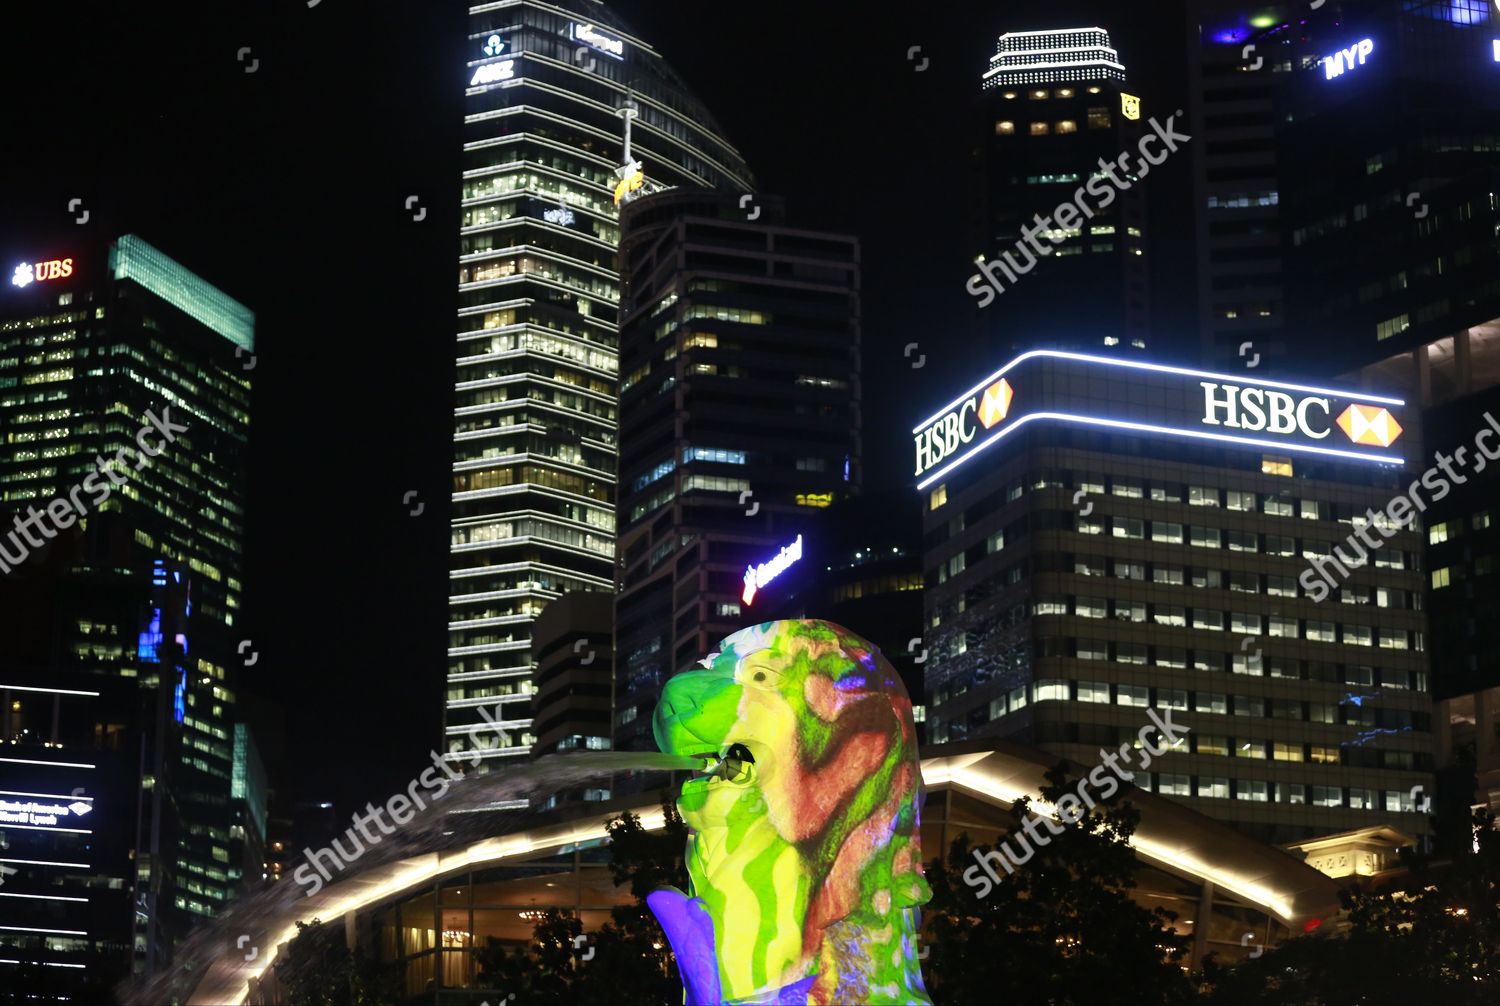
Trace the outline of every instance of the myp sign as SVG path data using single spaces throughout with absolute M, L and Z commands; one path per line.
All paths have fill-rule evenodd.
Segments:
M 1365 65 L 1374 52 L 1374 40 L 1366 38 L 1323 58 L 1323 63 L 1326 79 L 1332 80 Z

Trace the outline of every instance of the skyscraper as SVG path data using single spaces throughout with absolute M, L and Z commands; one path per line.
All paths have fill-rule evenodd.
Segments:
M 1453 804 L 1500 803 L 1500 745 L 1494 728 L 1500 700 L 1500 595 L 1494 583 L 1500 562 L 1493 418 L 1500 415 L 1500 244 L 1500 150 L 1495 141 L 1500 105 L 1492 85 L 1500 65 L 1500 13 L 1483 0 L 1378 1 L 1309 11 L 1301 28 L 1307 54 L 1276 94 L 1290 321 L 1301 335 L 1315 339 L 1330 366 L 1356 371 L 1367 384 L 1393 387 L 1422 405 L 1425 455 L 1462 466 L 1451 492 L 1433 497 L 1423 516 L 1433 690 L 1447 756 L 1479 769 L 1479 789 L 1452 792 Z
M 744 208 L 732 194 L 683 191 L 645 198 L 627 209 L 622 257 L 627 301 L 622 329 L 620 559 L 616 622 L 615 747 L 624 750 L 652 750 L 651 717 L 665 679 L 701 660 L 714 643 L 771 610 L 778 592 L 800 577 L 807 539 L 817 534 L 833 504 L 858 492 L 861 468 L 859 244 L 851 237 L 787 227 L 780 203 L 764 199 Z
M 937 744 L 991 736 L 1030 742 L 1086 766 L 1121 751 L 1139 787 L 1179 800 L 1264 840 L 1278 842 L 1386 824 L 1421 834 L 1420 796 L 1432 792 L 1433 744 L 1419 535 L 1404 525 L 1398 506 L 1420 466 L 1418 416 L 1396 399 L 1352 390 L 1264 381 L 1082 354 L 1042 353 L 1017 358 L 917 426 L 914 448 L 925 503 L 928 736 Z M 1190 730 L 1158 737 L 1163 717 Z
M 1125 69 L 1104 28 L 1008 32 L 1001 35 L 982 81 L 976 250 L 985 260 L 1006 262 L 1015 279 L 997 284 L 977 274 L 968 290 L 977 298 L 982 329 L 997 354 L 1039 347 L 1144 350 L 1150 332 L 1145 190 L 1130 167 L 1119 174 L 1125 188 L 1107 187 L 1088 218 L 1066 227 L 1050 218 L 1084 186 L 1099 186 L 1104 167 L 1137 148 L 1143 122 L 1140 99 L 1127 91 Z M 1047 240 L 1048 254 L 1036 255 L 1026 242 L 1028 232 Z
M 1209 366 L 1260 370 L 1263 375 L 1285 369 L 1288 361 L 1276 128 L 1273 100 L 1276 85 L 1299 67 L 1307 44 L 1299 21 L 1308 8 L 1290 3 L 1249 5 L 1237 0 L 1196 0 L 1188 6 L 1190 47 L 1188 53 L 1191 149 L 1193 158 L 1199 333 L 1204 362 Z
M 0 587 L 7 653 L 5 683 L 30 687 L 13 696 L 16 720 L 45 728 L 63 744 L 91 743 L 137 770 L 129 779 L 81 782 L 102 809 L 94 826 L 111 829 L 110 844 L 128 843 L 133 901 L 120 921 L 132 935 L 136 970 L 153 970 L 194 920 L 216 915 L 238 891 L 244 845 L 231 804 L 236 698 L 231 668 L 239 665 L 249 400 L 248 354 L 254 350 L 255 320 L 251 311 L 136 236 L 125 236 L 106 248 L 77 243 L 6 265 L 8 282 L 0 290 Z M 26 878 L 12 878 L 7 891 L 101 886 L 89 871 L 110 869 L 102 862 L 78 865 L 71 856 L 48 857 Z M 77 722 L 43 724 L 27 706 L 52 701 L 38 690 L 42 684 L 87 695 L 94 729 Z M 31 793 L 68 794 L 47 772 L 55 757 L 5 768 L 6 790 L 24 790 L 38 771 Z M 6 836 L 13 847 L 54 837 L 22 831 Z M 82 757 L 57 776 L 94 768 Z M 101 677 L 135 688 L 94 684 Z
M 484 770 L 528 753 L 532 740 L 532 623 L 548 601 L 570 591 L 611 591 L 614 584 L 619 202 L 663 186 L 753 188 L 752 174 L 706 110 L 656 51 L 602 4 L 586 0 L 503 0 L 470 6 L 461 241 L 445 746 L 449 759 Z

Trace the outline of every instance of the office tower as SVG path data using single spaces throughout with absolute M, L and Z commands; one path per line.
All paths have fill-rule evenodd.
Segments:
M 233 768 L 231 787 L 231 797 L 235 820 L 232 831 L 236 844 L 237 864 L 230 872 L 231 880 L 240 881 L 242 888 L 254 890 L 268 881 L 268 780 L 258 747 L 248 725 L 237 722 L 234 726 Z
M 549 603 L 535 622 L 532 659 L 536 667 L 534 756 L 578 750 L 608 750 L 611 746 L 611 729 L 614 601 L 611 594 L 600 592 L 576 592 Z
M 459 302 L 445 752 L 465 768 L 478 756 L 479 772 L 528 753 L 532 740 L 532 623 L 548 602 L 568 592 L 614 589 L 619 202 L 661 186 L 753 188 L 751 173 L 704 108 L 660 56 L 603 5 L 589 0 L 503 0 L 470 5 L 466 103 Z M 490 714 L 501 705 L 501 727 L 488 728 L 479 711 Z
M 1102 169 L 1127 152 L 1135 158 L 1146 117 L 1154 112 L 1128 91 L 1125 69 L 1104 28 L 1009 32 L 1002 35 L 982 81 L 976 255 L 990 266 L 970 279 L 988 351 L 1003 355 L 1043 346 L 1140 353 L 1149 338 L 1149 300 L 1145 186 L 1128 164 L 1116 172 L 1126 188 L 1107 183 Z M 1089 185 L 1098 191 L 1085 197 L 1092 215 L 1076 220 L 1055 220 L 1058 208 Z
M 621 332 L 619 597 L 616 606 L 615 747 L 624 750 L 654 750 L 650 723 L 661 685 L 670 676 L 699 662 L 720 639 L 761 618 L 779 591 L 798 575 L 807 538 L 815 536 L 829 507 L 859 490 L 861 461 L 859 244 L 855 238 L 796 229 L 786 224 L 781 204 L 765 198 L 745 207 L 733 193 L 682 191 L 643 198 L 626 209 L 621 257 L 626 297 Z
M 1432 465 L 1439 454 L 1456 460 L 1462 479 L 1424 514 L 1434 697 L 1445 702 L 1442 726 L 1461 736 L 1449 751 L 1470 747 L 1488 778 L 1469 802 L 1489 802 L 1500 789 L 1500 751 L 1485 721 L 1500 686 L 1500 612 L 1492 579 L 1500 553 L 1494 530 L 1494 467 L 1476 442 L 1500 407 L 1500 209 L 1495 193 L 1500 154 L 1494 139 L 1500 104 L 1492 86 L 1500 63 L 1500 16 L 1492 4 L 1475 1 L 1331 4 L 1307 15 L 1308 57 L 1276 94 L 1290 320 L 1330 366 L 1357 373 L 1368 386 L 1392 387 L 1423 407 L 1424 455 Z
M 1500 103 L 1492 88 L 1497 68 L 1495 39 L 1500 20 L 1491 5 L 1477 1 L 1412 3 L 1383 2 L 1334 5 L 1309 13 L 1305 32 L 1311 53 L 1279 90 L 1277 111 L 1289 312 L 1299 334 L 1315 343 L 1328 373 L 1350 371 L 1483 326 L 1500 316 L 1500 247 L 1495 238 L 1500 209 L 1493 195 L 1500 154 L 1492 140 Z
M 1375 393 L 1262 381 L 1103 357 L 1045 354 L 1019 359 L 979 383 L 914 429 L 915 475 L 927 506 L 927 728 L 932 742 L 1008 736 L 1093 767 L 1108 752 L 1133 748 L 1135 783 L 1274 843 L 1391 823 L 1408 833 L 1424 832 L 1420 792 L 1432 793 L 1432 731 L 1419 534 L 1401 525 L 1415 509 L 1404 494 L 1421 467 L 1417 410 Z M 1191 730 L 1174 740 L 1159 729 L 1162 714 Z M 1143 740 L 1159 749 L 1144 766 Z
M 254 349 L 254 314 L 136 236 L 124 236 L 105 248 L 74 241 L 37 250 L 7 269 L 8 281 L 0 291 L 0 498 L 0 609 L 5 609 L 10 643 L 36 655 L 27 666 L 52 682 L 99 679 L 99 686 L 65 686 L 108 693 L 103 681 L 128 681 L 128 701 L 103 700 L 90 705 L 102 731 L 138 739 L 130 760 L 139 769 L 124 791 L 96 796 L 115 805 L 114 827 L 131 836 L 135 969 L 154 970 L 194 920 L 215 916 L 237 892 L 238 839 L 231 802 L 236 701 L 229 667 L 239 665 L 249 392 L 245 355 Z
M 130 973 L 132 920 L 132 848 L 137 816 L 139 737 L 106 710 L 132 707 L 137 688 L 126 679 L 91 680 L 86 676 L 65 676 L 65 685 L 30 642 L 7 636 L 7 658 L 0 673 L 0 833 L 0 896 L 1 987 L 15 996 L 60 997 L 89 1002 Z
M 1200 346 L 1206 366 L 1258 371 L 1258 376 L 1307 372 L 1294 350 L 1305 347 L 1287 333 L 1274 97 L 1276 86 L 1300 69 L 1309 45 L 1300 22 L 1309 10 L 1305 4 L 1248 5 L 1232 0 L 1196 0 L 1188 6 L 1189 133 L 1193 136 L 1194 217 Z

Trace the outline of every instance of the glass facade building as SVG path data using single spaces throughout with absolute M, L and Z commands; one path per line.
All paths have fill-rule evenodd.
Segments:
M 602 4 L 581 0 L 552 3 L 504 0 L 470 6 L 466 98 L 450 573 L 450 610 L 444 749 L 451 760 L 484 771 L 528 753 L 533 743 L 531 625 L 547 602 L 571 591 L 611 591 L 614 585 L 619 281 L 617 197 L 662 187 L 753 188 L 752 174 L 705 109 L 655 50 Z M 619 171 L 627 160 L 640 163 L 640 175 Z M 627 123 L 633 135 L 629 158 L 624 147 Z
M 132 684 L 121 701 L 106 697 L 90 705 L 97 719 L 92 744 L 113 750 L 130 735 L 132 779 L 99 798 L 113 806 L 113 823 L 132 845 L 131 905 L 121 923 L 133 929 L 134 967 L 153 971 L 193 921 L 217 914 L 239 891 L 243 839 L 231 810 L 236 696 L 230 668 L 239 666 L 250 383 L 243 356 L 254 348 L 254 316 L 248 309 L 135 236 L 126 236 L 106 247 L 84 247 L 7 266 L 9 282 L 0 293 L 0 606 L 6 609 L 7 671 L 46 675 L 51 681 L 105 679 Z M 33 700 L 18 694 L 17 713 Z

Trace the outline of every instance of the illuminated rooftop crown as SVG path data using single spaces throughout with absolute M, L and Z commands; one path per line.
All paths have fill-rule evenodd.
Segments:
M 999 37 L 996 54 L 983 78 L 983 88 L 1037 84 L 1069 83 L 1106 80 L 1125 81 L 1125 69 L 1111 44 L 1108 32 L 1098 27 L 1038 31 L 1007 32 Z

